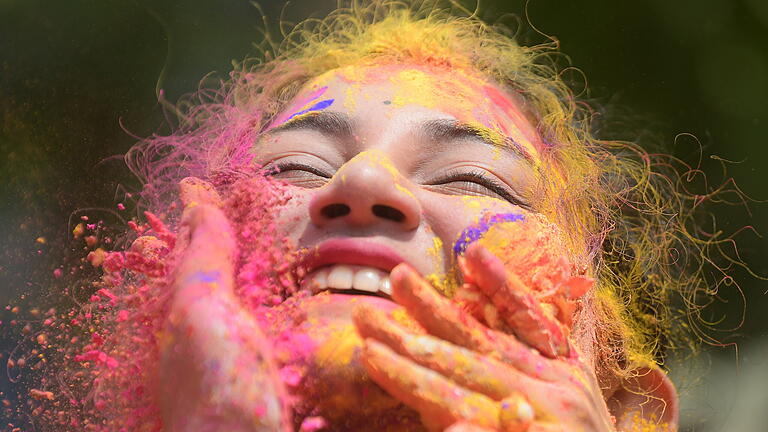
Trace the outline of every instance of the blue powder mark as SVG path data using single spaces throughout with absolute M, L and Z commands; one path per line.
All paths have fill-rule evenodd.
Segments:
M 328 99 L 316 103 L 310 107 L 306 109 L 297 112 L 291 115 L 286 121 L 286 122 L 297 116 L 310 112 L 314 111 L 318 111 L 326 108 L 332 105 L 335 99 Z
M 480 222 L 464 229 L 454 245 L 453 250 L 455 254 L 459 255 L 465 252 L 468 246 L 475 241 L 480 239 L 493 225 L 505 222 L 514 222 L 523 220 L 524 216 L 522 214 L 512 213 L 501 213 L 488 217 L 488 214 L 482 218 Z
M 190 282 L 216 283 L 220 281 L 221 277 L 221 273 L 218 271 L 212 271 L 208 272 L 202 271 L 198 271 L 193 274 L 188 280 Z

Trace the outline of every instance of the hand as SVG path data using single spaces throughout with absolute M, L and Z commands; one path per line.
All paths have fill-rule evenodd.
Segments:
M 220 200 L 211 186 L 201 180 L 188 178 L 181 182 L 181 196 L 185 207 L 180 231 L 176 243 L 176 254 L 180 259 L 173 278 L 173 297 L 160 348 L 159 386 L 164 428 L 170 431 L 269 431 L 290 430 L 284 390 L 270 355 L 271 348 L 252 315 L 241 306 L 234 293 L 233 280 L 236 246 L 229 222 L 218 207 Z
M 610 431 L 614 428 L 594 372 L 582 362 L 567 338 L 567 327 L 560 322 L 512 275 L 508 274 L 499 260 L 481 246 L 468 248 L 463 268 L 480 293 L 496 311 L 508 332 L 490 328 L 452 301 L 439 295 L 414 269 L 402 263 L 391 272 L 393 298 L 425 329 L 425 335 L 414 332 L 381 311 L 361 307 L 354 318 L 359 332 L 364 339 L 363 360 L 370 376 L 389 393 L 420 413 L 425 424 L 430 430 L 471 431 Z

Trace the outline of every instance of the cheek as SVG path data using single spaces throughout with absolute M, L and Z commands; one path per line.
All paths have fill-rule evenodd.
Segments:
M 431 193 L 422 199 L 422 203 L 426 217 L 435 235 L 442 240 L 443 251 L 446 257 L 454 257 L 454 246 L 461 236 L 465 229 L 478 223 L 484 215 L 501 213 L 520 212 L 519 208 L 505 201 L 497 199 L 483 197 L 455 196 Z
M 285 204 L 278 206 L 271 210 L 273 217 L 277 221 L 276 226 L 279 236 L 289 238 L 292 245 L 298 244 L 301 236 L 306 230 L 307 225 L 311 223 L 310 219 L 309 204 L 314 191 L 289 186 L 286 190 L 286 195 L 290 198 Z
M 519 208 L 507 202 L 497 199 L 481 197 L 457 196 L 444 195 L 435 200 L 433 205 L 435 215 L 431 218 L 436 231 L 440 231 L 440 236 L 451 250 L 464 229 L 479 222 L 484 215 L 501 213 L 520 212 Z

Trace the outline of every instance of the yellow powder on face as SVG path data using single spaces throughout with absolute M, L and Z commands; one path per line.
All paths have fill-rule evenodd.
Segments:
M 498 206 L 500 198 L 486 197 L 466 195 L 460 197 L 463 204 L 467 210 L 473 211 L 475 213 L 480 210 L 487 210 Z M 476 223 L 479 221 L 475 218 L 473 222 Z
M 489 126 L 477 121 L 467 121 L 466 124 L 470 127 L 483 139 L 488 142 L 492 143 L 497 146 L 504 146 L 506 141 L 504 136 L 498 128 L 494 127 L 494 125 Z
M 500 160 L 502 155 L 501 148 L 499 147 L 494 147 L 494 151 L 493 160 L 496 161 Z
M 400 185 L 396 183 L 395 182 L 395 186 L 397 190 L 413 198 L 415 198 L 415 196 L 411 191 Z
M 461 198 L 462 202 L 467 209 L 474 210 L 481 210 L 484 208 L 480 200 L 480 199 L 474 197 L 468 196 L 462 196 Z
M 444 268 L 443 265 L 444 258 L 443 257 L 443 242 L 439 237 L 435 236 L 432 240 L 433 240 L 433 246 L 427 249 L 427 253 L 434 258 L 435 267 L 440 269 Z
M 313 88 L 328 84 L 335 77 L 349 83 L 350 87 L 346 89 L 343 104 L 350 112 L 357 108 L 357 98 L 362 97 L 369 101 L 371 94 L 359 90 L 366 84 L 385 81 L 393 85 L 395 91 L 389 107 L 398 108 L 408 105 L 415 105 L 431 109 L 438 109 L 475 127 L 482 138 L 499 146 L 494 155 L 494 161 L 502 157 L 501 146 L 517 145 L 522 153 L 531 156 L 539 153 L 521 128 L 527 126 L 527 121 L 513 102 L 509 101 L 505 94 L 497 90 L 484 78 L 477 76 L 476 72 L 455 66 L 450 72 L 450 79 L 440 79 L 446 75 L 446 70 L 426 65 L 396 65 L 360 63 L 325 73 L 313 81 Z M 478 106 L 477 99 L 488 99 L 487 93 L 489 88 L 493 89 L 496 98 L 504 98 L 505 106 Z M 385 115 L 392 116 L 393 110 L 385 110 Z M 517 122 L 525 122 L 519 126 Z M 533 161 L 538 166 L 538 160 Z
M 437 291 L 446 297 L 451 298 L 453 297 L 458 287 L 457 283 L 455 278 L 443 273 L 431 273 L 433 274 L 426 275 L 425 278 Z
M 413 67 L 394 73 L 388 81 L 395 86 L 397 93 L 392 102 L 396 107 L 412 104 L 431 108 L 436 108 L 459 119 L 468 119 L 477 108 L 477 98 L 480 94 L 478 83 L 482 81 L 459 70 L 451 70 L 449 80 L 445 70 L 431 68 L 424 66 L 413 66 Z
M 290 120 L 292 122 L 297 121 L 310 116 L 315 115 L 318 113 L 314 111 L 309 111 L 301 114 L 294 114 Z M 309 103 L 304 106 L 309 107 Z
M 373 78 L 369 69 L 361 65 L 348 65 L 337 70 L 328 72 L 329 74 L 335 72 L 337 76 L 345 82 L 354 84 L 365 83 L 369 81 Z
M 388 80 L 394 85 L 397 90 L 392 99 L 392 105 L 396 107 L 401 107 L 406 105 L 415 104 L 429 108 L 433 108 L 437 105 L 437 101 L 434 82 L 435 77 L 430 76 L 419 70 L 413 69 L 408 69 L 398 72 Z
M 487 82 L 460 69 L 452 70 L 450 75 L 454 78 L 445 82 L 440 81 L 441 74 L 414 68 L 400 71 L 390 78 L 390 82 L 396 86 L 397 92 L 392 102 L 397 107 L 413 104 L 431 108 L 436 108 L 466 122 L 475 128 L 482 138 L 498 146 L 494 155 L 495 160 L 501 159 L 501 147 L 513 145 L 518 146 L 521 153 L 533 159 L 538 166 L 538 150 L 521 128 L 527 125 L 527 120 L 518 112 L 512 102 L 506 100 L 508 107 L 504 109 L 500 107 L 477 108 L 477 100 L 489 86 Z M 472 118 L 492 119 L 483 123 Z M 505 97 L 499 91 L 497 97 Z
M 349 365 L 352 361 L 357 349 L 361 346 L 361 341 L 354 326 L 346 326 L 338 330 L 335 330 L 333 335 L 327 339 L 327 342 L 321 345 L 318 349 L 315 357 L 315 361 L 320 367 L 343 366 Z
M 376 164 L 383 168 L 392 175 L 394 186 L 400 192 L 407 195 L 412 198 L 416 198 L 414 194 L 408 189 L 399 184 L 399 180 L 401 176 L 399 171 L 392 163 L 389 158 L 378 151 L 367 151 L 359 154 L 357 157 L 366 157 L 371 163 Z
M 359 154 L 357 157 L 365 157 L 371 162 L 379 165 L 388 171 L 394 177 L 398 176 L 399 172 L 395 166 L 391 162 L 388 157 L 384 155 L 381 151 L 377 150 L 369 150 Z
M 331 70 L 316 77 L 310 81 L 310 83 L 305 87 L 312 90 L 323 87 L 329 85 L 332 80 L 334 80 L 337 75 L 335 71 Z
M 357 100 L 356 96 L 360 93 L 360 84 L 353 84 L 345 90 L 345 94 L 344 98 L 343 105 L 350 113 L 354 113 L 357 107 Z

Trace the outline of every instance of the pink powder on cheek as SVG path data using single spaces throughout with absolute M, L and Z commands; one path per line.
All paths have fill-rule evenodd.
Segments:
M 254 310 L 267 306 L 274 306 L 297 292 L 296 276 L 293 272 L 296 254 L 290 240 L 281 233 L 277 210 L 289 202 L 291 197 L 284 185 L 267 177 L 256 175 L 249 178 L 238 181 L 228 188 L 224 209 L 236 233 L 239 250 L 236 276 L 238 295 L 247 306 Z

